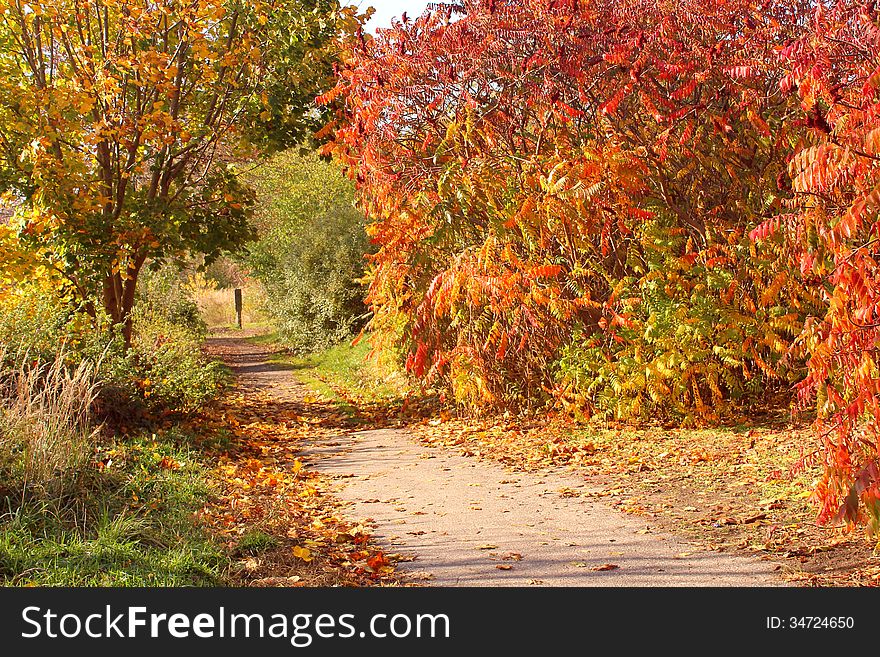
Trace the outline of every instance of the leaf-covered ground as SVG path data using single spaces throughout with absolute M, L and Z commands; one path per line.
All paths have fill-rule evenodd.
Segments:
M 253 365 L 271 353 L 271 348 L 220 338 L 208 342 L 208 353 L 229 363 L 237 374 L 237 385 L 211 412 L 198 419 L 203 435 L 213 436 L 217 459 L 215 474 L 221 494 L 202 510 L 203 520 L 221 537 L 235 560 L 231 576 L 233 584 L 249 586 L 356 586 L 397 584 L 392 559 L 371 543 L 369 527 L 344 521 L 338 501 L 329 492 L 329 481 L 312 470 L 300 454 L 307 438 L 327 437 L 351 430 L 356 420 L 334 403 L 320 398 L 301 385 L 283 385 L 272 379 L 273 374 Z
M 364 350 L 346 348 L 322 358 L 294 359 L 275 356 L 301 384 L 280 390 L 276 382 L 259 380 L 266 372 L 248 372 L 248 362 L 238 362 L 240 387 L 224 399 L 220 412 L 206 421 L 219 440 L 227 441 L 217 471 L 225 493 L 204 514 L 236 555 L 236 582 L 257 585 L 364 585 L 400 583 L 393 571 L 393 559 L 369 541 L 370 527 L 348 523 L 327 479 L 313 471 L 300 454 L 308 437 L 324 438 L 360 429 L 403 425 L 426 444 L 456 451 L 469 457 L 496 460 L 521 471 L 541 472 L 556 468 L 574 470 L 599 492 L 591 493 L 623 512 L 645 516 L 659 530 L 671 531 L 714 550 L 769 558 L 782 564 L 783 576 L 794 585 L 880 585 L 880 559 L 864 536 L 817 524 L 809 496 L 816 469 L 798 466 L 802 452 L 811 442 L 810 429 L 773 421 L 735 428 L 685 429 L 579 426 L 553 418 L 461 417 L 419 401 L 397 399 L 359 366 Z M 244 361 L 271 357 L 273 346 L 252 344 Z M 236 356 L 221 339 L 209 349 L 235 366 Z

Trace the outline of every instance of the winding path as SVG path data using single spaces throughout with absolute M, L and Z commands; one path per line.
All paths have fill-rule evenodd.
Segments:
M 644 519 L 624 515 L 583 494 L 592 491 L 582 478 L 571 472 L 549 472 L 544 475 L 516 472 L 493 463 L 465 457 L 446 449 L 426 447 L 402 429 L 376 429 L 342 434 L 328 439 L 314 439 L 302 453 L 309 466 L 337 480 L 339 497 L 348 502 L 351 518 L 374 523 L 376 540 L 388 552 L 413 560 L 399 563 L 399 569 L 428 585 L 455 586 L 783 586 L 773 563 L 704 550 L 646 526 Z M 214 338 L 211 350 L 224 357 L 238 376 L 238 385 L 259 388 L 283 402 L 286 395 L 303 396 L 302 386 L 289 369 L 267 362 L 268 350 L 235 338 Z

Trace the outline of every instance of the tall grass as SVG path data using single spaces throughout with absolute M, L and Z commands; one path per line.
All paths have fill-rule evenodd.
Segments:
M 209 284 L 198 285 L 193 284 L 194 296 L 203 318 L 209 328 L 231 327 L 235 325 L 236 319 L 233 288 L 215 288 Z M 249 283 L 243 287 L 243 310 L 242 317 L 244 326 L 264 325 L 268 322 L 264 309 L 267 302 L 265 291 L 259 283 Z
M 137 302 L 134 346 L 126 351 L 101 317 L 97 323 L 42 288 L 23 288 L 22 295 L 0 306 L 0 585 L 215 585 L 221 582 L 229 560 L 197 515 L 214 492 L 210 466 L 198 447 L 197 436 L 175 418 L 198 407 L 215 394 L 223 379 L 219 367 L 206 363 L 199 349 L 204 331 L 187 288 L 157 280 Z
M 75 367 L 66 366 L 65 354 L 62 349 L 51 363 L 30 362 L 27 356 L 9 365 L 4 353 L 0 355 L 0 485 L 7 496 L 19 494 L 22 499 L 57 500 L 75 494 L 94 454 L 99 430 L 93 426 L 90 410 L 98 391 L 98 383 L 93 365 L 85 360 Z
M 208 585 L 220 583 L 224 554 L 194 517 L 211 493 L 206 469 L 188 445 L 188 436 L 162 437 L 142 432 L 129 436 L 104 436 L 90 412 L 101 384 L 94 365 L 87 359 L 70 366 L 62 348 L 53 361 L 43 364 L 30 358 L 5 358 L 0 350 L 0 585 Z

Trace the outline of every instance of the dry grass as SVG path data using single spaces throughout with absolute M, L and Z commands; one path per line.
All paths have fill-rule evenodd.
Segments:
M 209 328 L 226 327 L 234 326 L 236 321 L 234 301 L 234 290 L 230 288 L 216 288 L 204 283 L 194 285 L 194 297 Z M 266 300 L 264 291 L 261 286 L 251 283 L 243 287 L 243 309 L 242 318 L 244 326 L 262 325 L 266 323 L 266 318 L 262 310 Z
M 0 471 L 5 472 L 4 484 L 20 487 L 20 494 L 49 500 L 74 492 L 94 453 L 98 431 L 91 423 L 90 409 L 98 390 L 94 367 L 85 361 L 75 368 L 67 367 L 63 350 L 52 363 L 40 365 L 29 362 L 27 358 L 13 366 L 0 368 Z M 6 361 L 0 353 L 0 363 Z

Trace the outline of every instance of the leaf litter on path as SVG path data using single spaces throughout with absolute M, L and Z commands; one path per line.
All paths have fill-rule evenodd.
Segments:
M 347 418 L 332 403 L 324 402 L 300 385 L 273 386 L 272 379 L 241 375 L 236 386 L 211 409 L 190 420 L 216 457 L 215 480 L 218 493 L 199 515 L 208 527 L 226 546 L 235 559 L 229 579 L 237 585 L 268 586 L 366 586 L 399 584 L 392 558 L 374 544 L 369 526 L 346 521 L 342 503 L 332 495 L 332 481 L 309 468 L 308 458 L 302 454 L 308 440 L 327 438 L 352 430 Z M 254 346 L 235 339 L 215 347 L 213 353 L 235 366 L 238 353 L 244 348 L 254 351 Z

